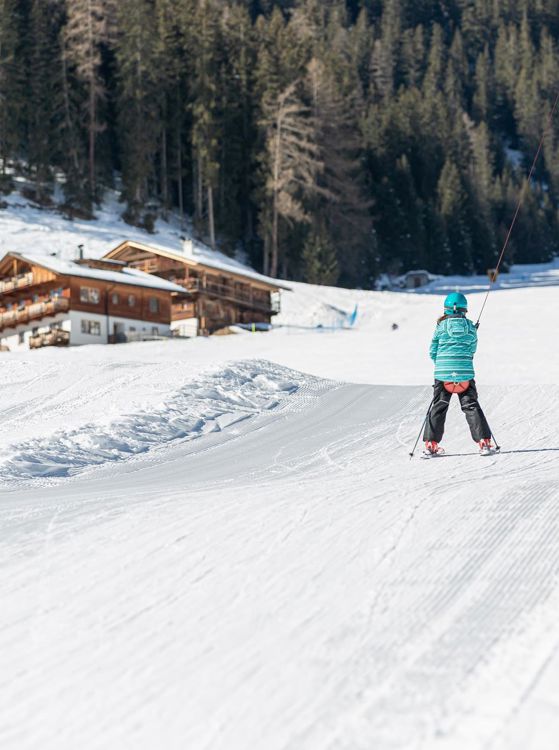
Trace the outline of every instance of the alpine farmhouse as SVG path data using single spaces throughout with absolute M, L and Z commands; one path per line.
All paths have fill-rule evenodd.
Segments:
M 15 253 L 7 253 L 0 262 L 0 346 L 4 351 L 55 345 L 59 346 L 102 343 L 114 343 L 170 335 L 172 304 L 178 305 L 185 290 L 176 284 L 135 268 L 128 268 L 125 263 L 111 259 L 67 261 L 51 256 L 34 257 Z M 177 301 L 172 303 L 172 294 Z
M 124 241 L 105 256 L 105 260 L 118 260 L 137 270 L 152 274 L 181 286 L 188 296 L 174 295 L 172 313 L 172 328 L 181 336 L 207 335 L 231 325 L 270 324 L 274 315 L 280 311 L 280 290 L 290 289 L 268 278 L 226 259 L 222 262 L 212 257 L 205 256 L 202 250 L 195 254 L 192 240 L 185 243 L 185 252 L 174 251 L 167 248 L 143 244 L 135 241 Z

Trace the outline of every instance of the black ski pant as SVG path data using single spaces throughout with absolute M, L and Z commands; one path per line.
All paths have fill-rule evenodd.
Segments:
M 491 437 L 491 431 L 484 414 L 478 401 L 478 395 L 475 381 L 471 379 L 469 387 L 465 392 L 458 394 L 462 411 L 465 415 L 474 441 L 478 442 L 483 439 Z M 435 380 L 434 389 L 434 401 L 427 420 L 424 433 L 424 441 L 434 441 L 438 443 L 442 440 L 448 407 L 453 394 L 445 390 L 443 381 Z

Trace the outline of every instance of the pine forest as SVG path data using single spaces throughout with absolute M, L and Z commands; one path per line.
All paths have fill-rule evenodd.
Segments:
M 495 262 L 559 88 L 559 2 L 553 0 L 84 0 L 0 0 L 0 192 L 7 194 L 14 189 L 14 174 L 24 174 L 34 201 L 58 208 L 69 217 L 93 217 L 106 189 L 119 190 L 124 220 L 151 231 L 157 218 L 175 214 L 191 222 L 195 236 L 229 254 L 243 250 L 254 266 L 268 275 L 314 283 L 371 288 L 382 273 L 397 274 L 416 268 L 444 274 L 485 273 Z M 558 255 L 559 115 L 548 133 L 510 245 L 509 262 L 542 262 Z

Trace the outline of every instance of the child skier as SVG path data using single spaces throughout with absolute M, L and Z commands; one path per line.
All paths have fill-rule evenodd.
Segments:
M 462 293 L 452 293 L 445 299 L 443 316 L 439 318 L 430 348 L 430 356 L 435 365 L 434 400 L 427 419 L 424 433 L 425 449 L 424 454 L 428 457 L 445 452 L 439 445 L 443 435 L 447 411 L 453 393 L 457 393 L 474 441 L 478 443 L 482 454 L 492 453 L 495 449 L 491 441 L 491 431 L 478 401 L 478 396 L 474 376 L 473 358 L 477 348 L 477 330 L 473 322 L 466 318 L 467 308 L 467 299 Z

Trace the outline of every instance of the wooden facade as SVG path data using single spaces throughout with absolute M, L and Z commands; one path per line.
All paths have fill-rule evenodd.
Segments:
M 61 320 L 74 316 L 76 325 L 81 325 L 82 333 L 88 334 L 88 327 L 80 322 L 90 320 L 95 335 L 105 339 L 90 343 L 114 343 L 122 339 L 127 323 L 130 330 L 135 330 L 134 321 L 144 325 L 153 335 L 163 327 L 169 332 L 172 315 L 171 291 L 149 286 L 124 279 L 120 281 L 118 277 L 125 264 L 94 261 L 58 262 L 62 270 L 58 271 L 54 262 L 49 266 L 49 259 L 33 259 L 9 252 L 0 262 L 0 340 L 9 335 L 29 333 L 28 344 L 31 348 L 47 345 L 63 345 L 72 341 L 70 335 L 50 334 L 59 330 Z M 45 330 L 40 329 L 45 320 L 48 324 Z M 101 325 L 102 321 L 104 333 L 101 337 Z
M 108 254 L 105 258 L 121 261 L 132 267 L 168 280 L 181 286 L 187 294 L 186 298 L 175 295 L 173 301 L 172 318 L 174 323 L 195 318 L 198 322 L 198 334 L 207 335 L 227 326 L 237 324 L 270 323 L 273 316 L 279 312 L 279 289 L 286 288 L 255 274 L 244 274 L 242 270 L 218 266 L 193 257 L 127 240 Z

